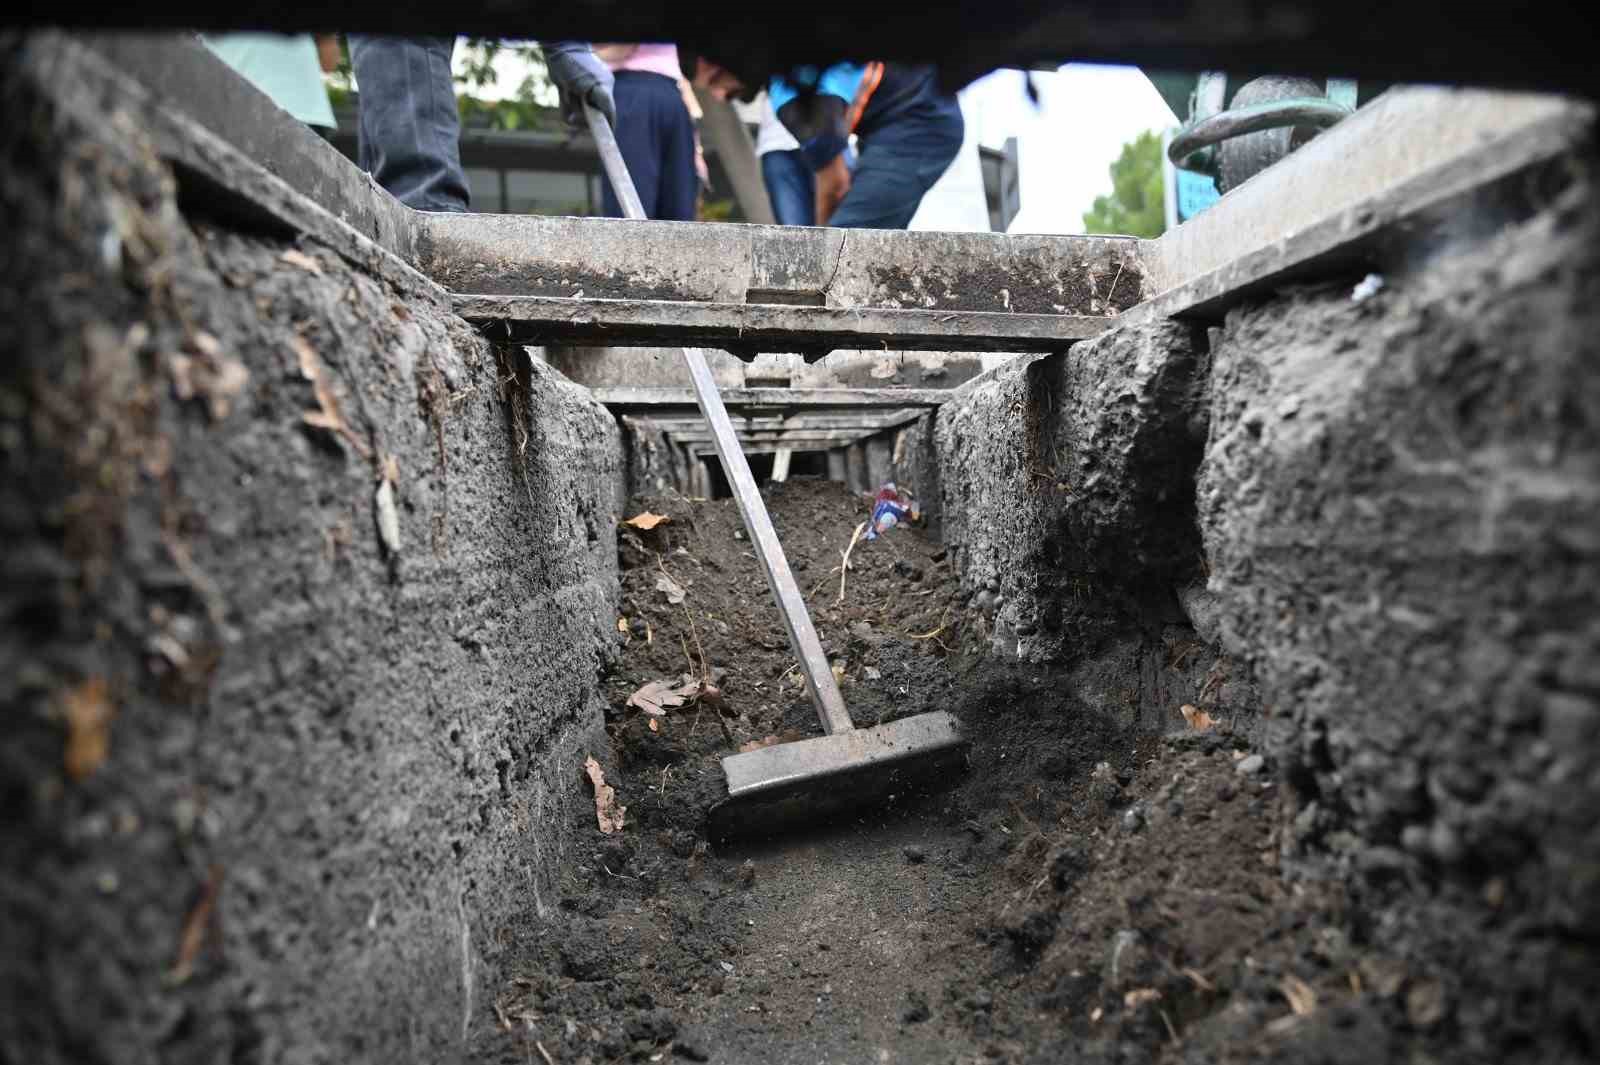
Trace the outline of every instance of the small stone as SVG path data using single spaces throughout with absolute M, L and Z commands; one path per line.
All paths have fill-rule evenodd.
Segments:
M 736 541 L 745 542 L 748 538 L 746 532 L 742 529 L 734 529 L 733 537 Z
M 971 994 L 966 1001 L 969 1008 L 976 1012 L 987 1012 L 993 1009 L 993 995 L 986 990 L 980 989 Z
M 1108 986 L 1115 991 L 1135 984 L 1149 961 L 1149 954 L 1139 933 L 1135 930 L 1123 929 L 1114 934 L 1107 960 L 1105 978 Z
M 1137 832 L 1143 827 L 1145 820 L 1143 810 L 1139 804 L 1131 807 L 1124 813 L 1121 823 L 1124 831 L 1131 834 Z
M 921 847 L 914 845 L 909 845 L 903 848 L 903 854 L 907 862 L 914 865 L 921 864 L 926 861 L 926 853 Z
M 1420 856 L 1426 856 L 1430 850 L 1430 833 L 1426 827 L 1416 824 L 1406 825 L 1401 834 L 1401 845 L 1409 853 Z
M 913 1024 L 925 1022 L 931 1018 L 931 1010 L 926 995 L 922 992 L 914 989 L 908 991 L 906 996 L 907 1002 L 901 1014 L 902 1023 Z
M 681 1035 L 673 1045 L 673 1053 L 677 1056 L 693 1062 L 709 1062 L 710 1054 L 699 1042 L 685 1039 Z
M 1435 980 L 1427 980 L 1414 985 L 1406 992 L 1405 1003 L 1407 1019 L 1415 1027 L 1422 1029 L 1432 1028 L 1443 1020 L 1447 1012 L 1447 1003 L 1444 989 L 1441 983 Z
M 1090 792 L 1093 797 L 1109 806 L 1117 804 L 1123 797 L 1122 789 L 1109 763 L 1100 761 L 1093 769 L 1090 779 Z
M 647 634 L 649 627 L 647 622 L 642 617 L 634 617 L 629 623 L 629 627 L 633 635 L 642 637 Z
M 735 971 L 735 967 L 731 962 L 723 961 L 718 964 L 722 970 L 727 973 L 732 973 Z
M 1252 754 L 1240 760 L 1235 767 L 1238 774 L 1251 775 L 1259 773 L 1265 768 L 1265 757 L 1259 754 Z
M 1433 857 L 1443 865 L 1452 865 L 1461 861 L 1467 851 L 1457 831 L 1442 821 L 1436 821 L 1430 830 L 1428 844 Z

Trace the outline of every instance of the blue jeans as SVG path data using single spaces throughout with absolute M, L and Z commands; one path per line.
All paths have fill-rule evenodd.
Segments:
M 802 152 L 797 150 L 769 151 L 761 156 L 762 175 L 776 221 L 779 225 L 810 226 L 815 224 L 815 177 Z
M 469 191 L 459 154 L 460 125 L 451 67 L 454 37 L 399 37 L 350 35 L 351 62 L 359 90 L 358 165 L 402 203 L 417 210 L 462 212 L 469 210 Z
M 893 113 L 875 121 L 873 129 L 860 138 L 860 154 L 853 173 L 851 187 L 830 221 L 830 226 L 848 228 L 906 229 L 926 192 L 938 181 L 958 153 L 964 138 L 964 122 L 956 97 L 923 93 Z
M 616 139 L 648 219 L 659 220 L 696 221 L 698 180 L 695 169 L 694 124 L 675 81 L 652 72 L 622 70 L 615 73 Z M 608 217 L 624 217 L 608 178 L 603 181 L 603 210 Z

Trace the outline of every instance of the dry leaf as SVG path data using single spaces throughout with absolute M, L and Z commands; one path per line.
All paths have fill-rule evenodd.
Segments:
M 1412 986 L 1406 993 L 1405 1006 L 1408 1021 L 1414 1026 L 1420 1028 L 1432 1028 L 1442 1021 L 1448 1012 L 1448 1005 L 1443 985 L 1437 980 L 1425 980 Z
M 183 984 L 192 974 L 194 964 L 204 943 L 205 933 L 215 906 L 222 882 L 222 871 L 220 866 L 212 865 L 198 899 L 185 920 L 180 936 L 179 948 L 175 964 L 167 978 L 171 984 Z
M 1150 988 L 1129 990 L 1124 996 L 1124 1004 L 1126 1009 L 1135 1010 L 1143 1006 L 1160 1000 L 1163 996 L 1158 989 Z
M 667 575 L 663 574 L 658 578 L 655 586 L 657 590 L 664 592 L 669 603 L 674 605 L 683 603 L 686 596 L 684 589 Z
M 173 383 L 174 394 L 181 401 L 188 401 L 195 396 L 195 387 L 193 381 L 193 368 L 195 360 L 183 354 L 173 353 L 168 356 L 168 367 Z
M 401 549 L 401 542 L 399 520 L 394 494 L 394 483 L 386 479 L 380 483 L 375 496 L 376 520 L 381 541 L 387 552 L 392 555 L 397 555 Z
M 656 514 L 646 511 L 624 521 L 625 525 L 644 531 L 650 530 L 663 523 L 672 521 L 669 516 Z
M 658 716 L 664 715 L 667 709 L 681 706 L 700 694 L 698 682 L 692 680 L 675 684 L 667 680 L 656 680 L 643 685 L 629 696 L 626 705 L 635 707 L 647 714 Z
M 660 732 L 660 725 L 656 717 L 650 717 L 648 720 L 648 727 L 653 732 Z
M 397 485 L 400 477 L 398 459 L 392 454 L 385 457 L 382 466 L 382 474 L 383 478 L 393 484 Z
M 68 734 L 64 757 L 65 770 L 75 780 L 83 780 L 94 772 L 104 763 L 109 751 L 109 727 L 116 711 L 110 700 L 108 683 L 102 677 L 92 677 L 61 694 L 61 707 L 67 724 Z
M 372 453 L 344 421 L 337 397 L 330 385 L 323 365 L 315 350 L 302 338 L 297 336 L 291 343 L 297 353 L 302 376 L 312 382 L 319 410 L 303 412 L 302 419 L 306 425 L 340 434 L 363 458 L 370 458 Z
M 320 362 L 314 348 L 303 336 L 296 334 L 290 339 L 290 345 L 296 353 L 299 370 L 301 375 L 305 380 L 314 382 L 318 380 L 320 372 Z
M 233 399 L 241 393 L 249 381 L 249 372 L 240 360 L 229 358 L 220 358 L 215 361 L 205 388 L 209 412 L 214 420 L 223 420 L 230 411 Z
M 619 617 L 616 624 L 617 631 L 620 633 L 628 633 L 629 625 L 627 618 L 623 617 Z
M 213 420 L 222 420 L 230 412 L 233 399 L 241 393 L 250 380 L 248 370 L 241 361 L 222 355 L 220 342 L 209 333 L 197 332 L 190 337 L 188 342 L 195 355 L 177 353 L 169 354 L 167 363 L 175 394 L 181 402 L 200 397 L 206 402 L 208 411 Z
M 314 258 L 296 249 L 288 249 L 280 257 L 281 261 L 308 271 L 319 276 L 323 273 L 320 263 Z
M 1289 1004 L 1294 1015 L 1302 1017 L 1310 1015 L 1317 1009 L 1317 997 L 1315 991 L 1306 983 L 1296 976 L 1288 975 L 1281 981 L 1279 988 Z
M 597 761 L 591 756 L 586 759 L 585 770 L 594 790 L 598 827 L 603 834 L 613 834 L 623 829 L 626 808 L 616 803 L 615 790 L 605 782 L 604 775 Z
M 1190 704 L 1185 704 L 1179 710 L 1191 729 L 1197 731 L 1205 731 L 1211 729 L 1217 722 L 1210 714 Z

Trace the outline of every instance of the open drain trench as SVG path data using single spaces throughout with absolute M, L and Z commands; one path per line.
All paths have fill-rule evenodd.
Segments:
M 0 262 L 6 365 L 0 386 L 7 766 L 0 1057 L 19 1060 L 1526 1061 L 1585 1060 L 1600 1050 L 1592 999 L 1600 897 L 1600 539 L 1599 269 L 1590 108 L 1552 99 L 1415 89 L 1387 95 L 1162 240 L 812 231 L 486 216 L 411 216 L 251 97 L 186 94 L 214 61 L 183 41 L 77 41 L 44 33 L 9 43 L 0 217 L 19 252 Z M 852 711 L 864 723 L 948 708 L 974 739 L 970 770 L 945 788 L 780 839 L 712 849 L 702 830 L 723 753 L 816 730 L 778 619 L 674 364 L 684 342 L 734 350 L 713 365 L 748 451 L 790 466 L 766 497 Z M 842 556 L 878 484 L 892 480 L 917 496 L 924 518 Z M 721 695 L 643 714 L 632 693 L 687 674 Z M 625 810 L 621 831 L 602 833 L 584 764 L 592 757 Z

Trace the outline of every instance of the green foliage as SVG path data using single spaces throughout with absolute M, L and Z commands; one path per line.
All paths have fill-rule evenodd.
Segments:
M 1112 183 L 1112 195 L 1097 197 L 1091 209 L 1083 215 L 1085 233 L 1127 235 L 1149 238 L 1159 236 L 1165 229 L 1163 171 L 1161 157 L 1161 136 L 1153 131 L 1146 131 L 1124 146 L 1119 158 L 1112 164 L 1109 171 Z
M 469 38 L 458 45 L 459 69 L 456 74 L 458 106 L 464 127 L 477 129 L 563 131 L 565 127 L 557 110 L 558 94 L 549 77 L 542 52 L 537 45 L 524 43 L 510 44 L 495 39 Z M 506 52 L 516 55 L 529 69 L 512 98 L 499 100 L 483 100 L 479 94 L 496 81 L 494 61 Z

